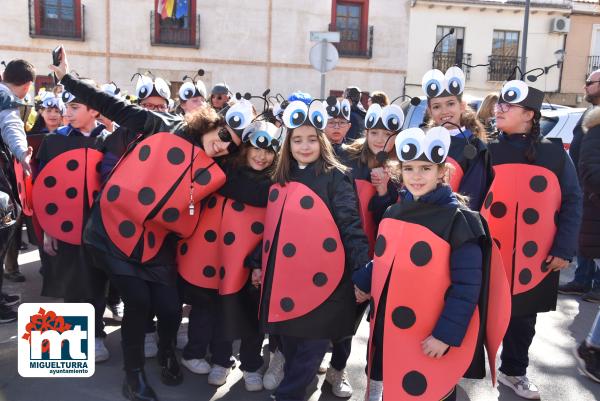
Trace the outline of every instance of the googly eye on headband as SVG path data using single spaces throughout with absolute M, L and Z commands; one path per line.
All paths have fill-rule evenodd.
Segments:
M 421 128 L 410 128 L 399 133 L 395 140 L 395 144 L 396 152 L 400 161 L 405 162 L 417 160 L 420 161 L 425 161 L 437 164 L 443 163 L 447 158 L 451 141 L 449 132 L 446 128 L 440 127 L 434 127 L 426 133 Z
M 428 98 L 453 96 L 458 96 L 463 93 L 465 86 L 465 75 L 461 68 L 454 66 L 448 69 L 445 74 L 441 71 L 437 69 L 433 69 L 425 73 L 422 79 L 422 87 L 423 91 Z
M 311 101 L 308 107 L 305 102 L 296 100 L 289 103 L 285 109 L 282 117 L 283 123 L 288 129 L 294 129 L 303 125 L 309 124 L 318 129 L 318 130 L 322 130 L 326 127 L 328 118 L 329 115 L 325 106 L 321 101 L 317 100 Z
M 350 117 L 351 107 L 350 103 L 348 99 L 344 99 L 340 102 L 335 96 L 329 96 L 326 100 L 326 104 L 327 104 L 326 108 L 329 118 L 334 118 L 339 117 L 343 118 L 348 121 L 350 121 Z
M 140 100 L 145 99 L 153 95 L 159 96 L 163 98 L 169 100 L 171 93 L 168 82 L 161 78 L 156 78 L 153 80 L 149 75 L 143 75 L 136 73 L 132 78 L 138 75 L 139 77 L 136 83 L 135 93 L 136 97 Z
M 278 151 L 280 144 L 279 140 L 276 138 L 277 128 L 271 123 L 264 121 L 254 121 L 243 131 L 242 138 L 242 142 L 248 142 L 257 149 L 270 149 L 276 151 Z
M 200 96 L 206 99 L 207 97 L 207 89 L 203 81 L 198 79 L 204 75 L 204 69 L 199 69 L 195 77 L 191 77 L 186 74 L 182 79 L 184 82 L 179 90 L 179 97 L 182 101 L 186 101 L 194 97 L 198 97 Z
M 369 108 L 365 116 L 365 128 L 370 129 L 382 129 L 394 132 L 399 132 L 402 128 L 404 121 L 404 114 L 399 106 L 392 104 L 382 108 L 379 104 L 373 103 Z

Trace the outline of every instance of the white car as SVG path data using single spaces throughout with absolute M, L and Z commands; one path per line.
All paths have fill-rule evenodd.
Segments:
M 556 109 L 546 109 L 542 110 L 542 117 L 540 122 L 540 126 L 542 135 L 548 138 L 560 138 L 564 145 L 565 149 L 569 149 L 573 136 L 573 130 L 586 108 L 558 108 Z

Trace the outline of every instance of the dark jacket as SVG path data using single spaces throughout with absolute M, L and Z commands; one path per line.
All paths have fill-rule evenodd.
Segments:
M 584 128 L 579 156 L 579 177 L 583 190 L 583 214 L 581 228 L 579 238 L 579 249 L 582 256 L 589 258 L 600 258 L 600 107 L 597 107 L 587 114 L 583 124 Z
M 570 146 L 569 150 L 569 154 L 574 164 L 577 171 L 579 167 L 579 157 L 583 135 L 584 134 L 582 125 L 584 120 L 591 110 L 593 110 L 593 107 L 590 107 L 584 112 L 579 120 L 575 126 L 573 130 L 573 137 Z
M 351 126 L 347 133 L 345 138 L 345 142 L 350 142 L 356 139 L 363 137 L 365 128 L 364 122 L 366 114 L 366 112 L 362 106 L 352 105 L 351 110 L 350 120 Z

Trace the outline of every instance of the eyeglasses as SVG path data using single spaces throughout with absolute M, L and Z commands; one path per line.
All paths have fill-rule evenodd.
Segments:
M 495 112 L 500 112 L 505 113 L 509 111 L 510 109 L 514 107 L 522 108 L 524 107 L 519 105 L 507 103 L 497 103 L 494 108 Z
M 585 81 L 585 83 L 586 88 L 587 87 L 593 85 L 595 83 L 599 83 L 600 81 L 600 80 L 593 81 L 589 80 Z
M 224 99 L 225 99 L 227 98 L 223 95 L 211 95 L 211 99 L 214 99 L 220 101 Z
M 327 126 L 335 128 L 342 128 L 348 125 L 348 122 L 344 120 L 342 121 L 328 121 Z
M 163 104 L 144 103 L 140 103 L 140 106 L 145 109 L 152 111 L 160 111 L 162 112 L 167 111 L 167 105 Z

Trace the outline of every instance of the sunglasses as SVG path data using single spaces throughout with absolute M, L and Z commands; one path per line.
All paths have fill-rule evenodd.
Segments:
M 233 139 L 231 135 L 231 134 L 226 127 L 222 127 L 218 132 L 218 136 L 221 141 L 226 142 L 232 142 L 233 144 Z
M 599 83 L 600 81 L 600 80 L 593 81 L 589 80 L 585 81 L 585 83 L 586 88 L 587 87 L 593 85 L 595 83 Z
M 211 95 L 211 98 L 220 101 L 226 98 L 224 95 Z

